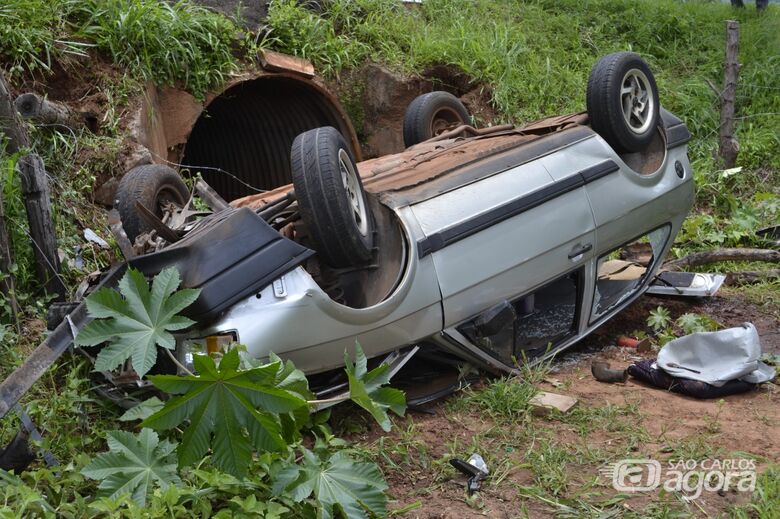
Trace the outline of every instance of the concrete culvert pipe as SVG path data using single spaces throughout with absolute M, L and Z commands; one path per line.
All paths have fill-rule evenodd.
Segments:
M 320 126 L 333 126 L 341 132 L 359 160 L 360 154 L 356 135 L 352 126 L 336 98 L 314 81 L 291 74 L 266 74 L 231 86 L 207 105 L 195 123 L 185 145 L 181 161 L 194 174 L 199 173 L 227 201 L 290 183 L 290 147 L 297 134 Z

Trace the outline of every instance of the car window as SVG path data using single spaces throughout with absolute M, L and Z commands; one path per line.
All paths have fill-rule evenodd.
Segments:
M 669 225 L 657 229 L 600 257 L 597 264 L 597 277 L 591 315 L 591 323 L 624 301 L 643 285 L 647 277 L 648 272 L 652 271 L 656 260 L 667 241 L 670 233 Z
M 472 343 L 507 365 L 513 366 L 519 364 L 526 358 L 530 359 L 546 353 L 551 347 L 576 332 L 577 312 L 582 276 L 582 269 L 569 273 L 511 302 L 505 301 L 495 306 L 471 320 L 458 327 L 458 331 L 468 338 Z

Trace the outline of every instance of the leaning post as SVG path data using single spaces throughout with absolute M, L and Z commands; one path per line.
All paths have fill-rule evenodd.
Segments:
M 22 187 L 36 262 L 36 272 L 46 291 L 50 294 L 56 294 L 59 300 L 64 299 L 67 289 L 59 276 L 60 266 L 55 229 L 53 222 L 47 175 L 41 158 L 35 154 L 28 154 L 19 159 L 18 166 L 22 182 Z
M 739 21 L 729 20 L 726 23 L 726 53 L 724 71 L 724 84 L 720 99 L 721 110 L 719 134 L 719 156 L 723 161 L 725 168 L 731 168 L 735 165 L 739 149 L 739 144 L 734 134 L 736 86 L 740 68 L 738 61 L 739 41 Z
M 12 154 L 28 145 L 27 135 L 19 131 L 18 119 L 15 108 L 10 96 L 10 91 L 3 75 L 0 70 L 0 146 L 4 145 L 7 152 Z M 18 325 L 18 319 L 19 309 L 15 294 L 14 279 L 10 271 L 12 263 L 11 245 L 7 231 L 5 219 L 4 205 L 2 189 L 0 189 L 0 272 L 3 276 L 0 282 L 0 290 L 8 300 L 14 320 Z
M 58 296 L 58 300 L 64 298 L 66 289 L 59 276 L 60 268 L 53 222 L 47 177 L 42 160 L 35 154 L 21 156 L 17 163 L 20 173 L 22 188 L 36 264 L 36 271 L 47 292 Z M 12 154 L 22 152 L 29 148 L 29 138 L 20 118 L 4 77 L 0 73 L 0 128 L 7 138 L 6 150 Z

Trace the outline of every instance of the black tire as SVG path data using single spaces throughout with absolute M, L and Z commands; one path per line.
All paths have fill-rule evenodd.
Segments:
M 447 92 L 435 91 L 416 97 L 408 106 L 404 116 L 403 131 L 404 141 L 406 148 L 429 139 L 445 131 L 463 124 L 470 124 L 471 118 L 465 107 L 458 98 Z
M 164 205 L 171 202 L 181 207 L 185 205 L 190 196 L 189 190 L 177 172 L 165 165 L 144 165 L 134 168 L 125 174 L 120 183 L 117 192 L 115 205 L 119 213 L 124 230 L 130 240 L 134 241 L 137 236 L 151 229 L 136 210 L 135 202 L 140 201 L 142 205 L 161 216 Z
M 633 152 L 642 150 L 653 140 L 659 120 L 659 103 L 657 86 L 653 75 L 647 63 L 637 54 L 628 52 L 618 52 L 604 56 L 596 63 L 591 71 L 587 88 L 587 110 L 591 127 L 619 152 Z
M 291 155 L 292 178 L 300 214 L 309 231 L 313 247 L 327 265 L 335 268 L 362 266 L 372 259 L 374 239 L 374 228 L 373 221 L 353 155 L 342 135 L 334 127 L 321 127 L 303 133 L 297 136 L 292 144 Z

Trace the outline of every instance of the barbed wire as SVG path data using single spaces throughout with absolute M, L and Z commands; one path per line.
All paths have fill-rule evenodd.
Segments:
M 223 168 L 192 165 L 188 165 L 170 161 L 162 157 L 158 154 L 151 150 L 148 150 L 155 158 L 169 165 L 187 169 L 206 170 L 218 172 L 227 175 L 244 186 L 253 191 L 259 193 L 266 193 L 268 190 L 259 189 L 249 184 L 234 174 L 222 169 Z

